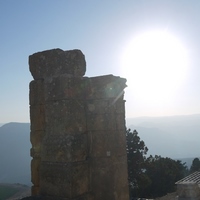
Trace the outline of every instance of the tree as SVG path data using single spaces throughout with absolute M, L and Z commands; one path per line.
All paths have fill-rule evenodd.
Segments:
M 196 171 L 200 170 L 200 162 L 199 158 L 195 158 L 192 163 L 190 170 L 191 174 L 192 173 Z
M 174 192 L 176 188 L 175 186 L 175 182 L 181 179 L 186 175 L 188 170 L 187 169 L 186 165 L 179 160 L 174 160 L 168 157 L 164 158 L 160 156 L 156 155 L 155 157 L 151 156 L 146 160 L 146 175 L 150 178 L 151 182 L 151 183 L 147 189 L 146 187 L 145 193 L 145 197 L 152 198 L 160 197 L 166 195 L 167 193 Z
M 188 170 L 185 164 L 178 160 L 174 160 L 168 157 L 164 158 L 158 155 L 146 157 L 148 150 L 144 142 L 140 138 L 136 130 L 132 132 L 129 128 L 126 132 L 127 148 L 128 170 L 129 182 L 130 192 L 132 197 L 136 197 L 153 198 L 160 197 L 167 194 L 167 193 L 175 191 L 175 182 L 183 178 L 188 174 Z
M 128 172 L 129 180 L 130 191 L 132 195 L 136 197 L 136 196 L 140 195 L 141 188 L 143 188 L 147 187 L 148 186 L 150 181 L 148 177 L 145 174 L 145 161 L 146 157 L 145 156 L 147 153 L 148 149 L 145 144 L 144 141 L 140 140 L 140 136 L 139 138 L 138 133 L 135 129 L 132 133 L 130 129 L 128 129 L 126 130 L 127 150 Z

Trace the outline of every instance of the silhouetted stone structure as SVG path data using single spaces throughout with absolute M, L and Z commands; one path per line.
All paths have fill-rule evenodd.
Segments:
M 31 163 L 32 189 L 32 195 L 40 195 L 43 199 L 52 200 L 50 199 L 70 200 L 74 199 L 79 200 L 129 200 L 128 187 L 126 146 L 125 129 L 125 110 L 123 96 L 126 80 L 122 78 L 111 75 L 102 76 L 89 78 L 84 76 L 86 69 L 85 57 L 80 50 L 64 51 L 60 49 L 54 49 L 33 54 L 29 58 L 29 64 L 31 73 L 34 79 L 30 84 L 30 107 L 31 129 L 31 141 L 32 145 L 31 154 L 33 158 Z

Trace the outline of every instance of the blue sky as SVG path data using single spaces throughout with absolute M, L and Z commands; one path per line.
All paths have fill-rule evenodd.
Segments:
M 111 74 L 123 77 L 122 70 L 124 66 L 121 58 L 127 45 L 136 35 L 153 30 L 167 30 L 182 42 L 188 53 L 189 57 L 189 61 L 187 75 L 181 85 L 170 100 L 157 102 L 148 102 L 148 96 L 144 96 L 140 99 L 136 94 L 131 84 L 127 83 L 129 87 L 125 90 L 126 108 L 126 117 L 178 115 L 200 113 L 200 93 L 199 89 L 200 81 L 200 37 L 200 0 L 150 0 L 127 0 L 121 1 L 113 0 L 105 1 L 87 0 L 81 1 L 73 0 L 31 0 L 2 0 L 0 3 L 0 72 L 0 123 L 5 123 L 13 121 L 18 122 L 29 122 L 29 83 L 32 79 L 29 69 L 28 62 L 28 56 L 36 52 L 54 48 L 60 48 L 64 50 L 77 49 L 81 49 L 85 55 L 87 64 L 87 69 L 86 76 L 94 76 Z M 128 73 L 132 75 L 133 79 L 137 74 L 130 70 Z

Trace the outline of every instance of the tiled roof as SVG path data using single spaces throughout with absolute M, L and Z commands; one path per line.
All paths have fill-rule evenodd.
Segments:
M 197 171 L 180 180 L 175 183 L 176 184 L 200 184 L 200 171 Z

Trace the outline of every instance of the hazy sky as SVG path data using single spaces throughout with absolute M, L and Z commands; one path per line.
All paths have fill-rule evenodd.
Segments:
M 58 0 L 0 0 L 0 92 L 1 96 L 0 101 L 0 123 L 4 123 L 13 121 L 18 122 L 29 122 L 29 83 L 32 79 L 29 69 L 28 62 L 28 56 L 36 52 L 54 48 L 60 48 L 64 50 L 77 49 L 81 49 L 85 55 L 87 63 L 87 69 L 86 76 L 94 76 L 110 74 L 120 76 L 124 76 L 124 71 L 126 71 L 128 78 L 128 87 L 125 91 L 126 107 L 126 117 L 178 115 L 200 113 L 200 91 L 199 91 L 200 79 L 200 0 L 126 0 L 122 1 L 116 0 Z M 156 41 L 157 36 L 150 37 L 148 44 L 149 51 L 134 57 L 134 52 L 129 52 L 133 58 L 143 57 L 140 60 L 144 65 L 141 71 L 137 71 L 141 66 L 136 64 L 132 67 L 128 65 L 124 57 L 125 52 L 127 52 L 128 45 L 137 37 L 146 33 L 153 32 L 157 33 L 159 31 L 164 31 L 168 33 L 176 40 L 178 40 L 185 52 L 179 56 L 179 49 L 172 46 L 165 52 L 165 56 L 156 53 L 160 60 L 158 65 L 164 68 L 161 71 L 157 68 L 153 68 L 153 64 L 149 64 L 152 58 L 147 58 L 157 45 L 163 53 L 162 46 L 170 44 L 167 39 L 163 44 L 162 40 Z M 175 74 L 178 82 L 179 74 L 183 74 L 185 62 L 187 66 L 186 73 L 177 84 L 171 74 Z M 178 61 L 170 61 L 169 53 L 175 51 L 175 57 L 180 57 Z M 171 69 L 169 61 L 176 63 Z M 165 68 L 172 70 L 165 74 Z M 184 64 L 179 62 L 181 57 Z M 151 80 L 157 80 L 152 84 Z M 165 76 L 161 74 L 164 71 Z M 151 88 L 157 88 L 155 91 Z M 147 41 L 144 37 L 143 41 Z M 158 62 L 154 60 L 153 63 Z

